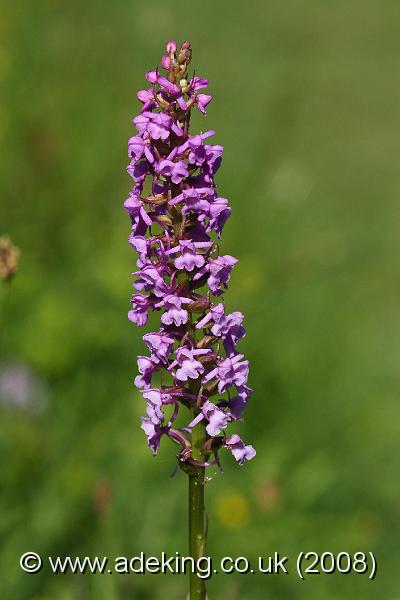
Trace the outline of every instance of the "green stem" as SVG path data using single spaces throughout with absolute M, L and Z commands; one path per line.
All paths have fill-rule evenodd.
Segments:
M 205 467 L 196 467 L 189 475 L 189 548 L 190 556 L 196 561 L 205 554 L 206 535 L 205 524 L 204 491 L 205 477 Z M 201 448 L 205 440 L 205 425 L 203 420 L 193 428 L 192 435 L 192 457 L 197 460 L 205 460 L 201 452 Z M 197 576 L 196 572 L 190 572 L 190 600 L 205 600 L 206 594 L 205 581 Z M 194 411 L 194 416 L 198 415 L 198 411 Z

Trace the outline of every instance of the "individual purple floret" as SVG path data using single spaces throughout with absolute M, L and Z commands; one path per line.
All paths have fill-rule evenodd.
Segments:
M 241 439 L 238 434 L 233 434 L 230 438 L 226 439 L 224 444 L 226 448 L 230 450 L 237 461 L 241 465 L 247 460 L 252 459 L 256 454 L 255 449 L 250 445 L 245 445 Z
M 161 318 L 161 322 L 166 325 L 172 325 L 173 322 L 176 326 L 182 325 L 187 323 L 189 316 L 187 310 L 183 308 L 183 305 L 192 303 L 189 298 L 181 297 L 174 295 L 170 294 L 166 295 L 162 301 L 156 304 L 156 307 L 160 307 L 163 306 L 166 310 Z
M 232 270 L 238 261 L 234 256 L 219 254 L 218 241 L 231 212 L 228 200 L 218 195 L 214 178 L 222 162 L 223 146 L 209 143 L 216 131 L 210 130 L 192 134 L 189 127 L 191 112 L 197 109 L 204 115 L 212 96 L 202 92 L 208 85 L 209 80 L 189 74 L 188 69 L 191 58 L 190 44 L 185 41 L 179 49 L 174 41 L 169 41 L 159 69 L 147 71 L 146 78 L 151 87 L 138 92 L 137 96 L 142 105 L 140 114 L 132 120 L 137 132 L 128 141 L 129 164 L 127 170 L 135 184 L 123 206 L 131 218 L 132 228 L 129 243 L 137 253 L 136 267 L 132 270 L 135 278 L 129 319 L 138 326 L 146 325 L 151 312 L 159 312 L 159 328 L 142 336 L 150 354 L 138 357 L 138 374 L 134 381 L 146 403 L 146 416 L 142 417 L 142 427 L 153 455 L 157 453 L 163 436 L 182 447 L 178 457 L 181 468 L 196 468 L 219 462 L 219 450 L 226 447 L 240 465 L 255 456 L 254 447 L 245 444 L 237 434 L 226 435 L 226 430 L 241 419 L 252 390 L 247 386 L 248 362 L 236 349 L 238 341 L 244 337 L 243 316 L 240 312 L 227 313 L 222 296 L 227 289 Z M 173 422 L 183 412 L 187 418 L 183 427 L 173 428 Z M 201 444 L 194 447 L 194 430 L 202 432 Z
M 201 412 L 190 424 L 191 428 L 204 419 L 208 420 L 208 424 L 206 427 L 206 431 L 210 436 L 214 437 L 220 434 L 220 430 L 226 428 L 230 420 L 230 416 L 225 412 L 218 407 L 213 403 L 207 400 L 204 403 L 201 408 Z
M 171 369 L 177 364 L 179 367 L 176 371 L 174 377 L 178 382 L 186 381 L 189 379 L 198 379 L 200 375 L 205 372 L 205 368 L 199 360 L 200 356 L 211 353 L 211 349 L 191 349 L 185 346 L 179 346 L 176 351 L 176 361 L 172 362 Z

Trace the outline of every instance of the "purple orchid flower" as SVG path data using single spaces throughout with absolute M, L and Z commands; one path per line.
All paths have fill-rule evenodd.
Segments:
M 150 165 L 146 159 L 138 161 L 134 158 L 133 158 L 127 168 L 128 173 L 134 180 L 136 184 L 142 184 L 145 180 L 150 171 Z
M 202 166 L 210 157 L 209 153 L 209 149 L 213 147 L 204 144 L 204 140 L 208 137 L 214 135 L 215 131 L 210 131 L 200 135 L 191 136 L 188 141 L 188 145 L 190 150 L 188 157 L 189 162 L 198 166 Z
M 149 356 L 137 356 L 138 370 L 140 375 L 136 376 L 135 381 L 135 386 L 139 389 L 145 388 L 146 389 L 150 387 L 151 385 L 153 373 L 158 370 L 159 366 L 159 361 L 157 357 Z
M 198 94 L 196 97 L 196 102 L 199 109 L 204 115 L 206 114 L 206 110 L 205 109 L 212 99 L 212 95 L 202 94 Z
M 203 255 L 196 253 L 196 249 L 204 247 L 204 245 L 200 242 L 192 242 L 188 240 L 183 240 L 179 242 L 179 249 L 182 255 L 175 259 L 174 264 L 175 267 L 180 270 L 185 270 L 189 272 L 193 271 L 196 267 L 201 268 L 205 263 L 205 259 Z
M 229 255 L 221 256 L 209 262 L 209 269 L 210 275 L 208 279 L 208 284 L 212 292 L 217 296 L 221 295 L 223 291 L 223 288 L 227 289 L 227 284 L 230 279 L 230 274 L 233 267 L 237 262 L 237 259 Z
M 177 403 L 171 394 L 165 393 L 156 388 L 157 389 L 146 389 L 142 394 L 147 403 L 147 407 L 146 411 L 147 415 L 151 420 L 154 425 L 158 425 L 164 421 L 164 414 L 162 410 L 162 405 L 175 405 L 175 409 L 166 427 L 170 427 L 178 414 Z
M 256 456 L 253 447 L 245 444 L 237 434 L 225 437 L 225 431 L 235 422 L 241 420 L 252 391 L 247 385 L 249 366 L 243 355 L 238 353 L 237 344 L 245 335 L 242 312 L 226 313 L 224 303 L 216 300 L 227 288 L 237 259 L 229 255 L 219 255 L 218 240 L 231 213 L 228 199 L 218 196 L 215 176 L 222 162 L 223 146 L 206 143 L 216 132 L 211 130 L 194 134 L 189 131 L 191 111 L 197 107 L 204 115 L 212 97 L 202 91 L 208 86 L 208 80 L 197 76 L 190 77 L 188 71 L 191 55 L 190 43 L 185 42 L 178 48 L 174 40 L 169 40 L 161 62 L 161 74 L 158 69 L 147 71 L 146 78 L 151 86 L 137 93 L 142 109 L 133 121 L 137 131 L 128 141 L 129 164 L 127 170 L 134 181 L 134 187 L 124 205 L 131 219 L 132 227 L 129 243 L 137 254 L 134 288 L 128 319 L 139 326 L 146 325 L 150 311 L 161 311 L 159 328 L 142 336 L 150 355 L 138 357 L 138 374 L 135 381 L 146 403 L 146 414 L 142 419 L 142 426 L 153 454 L 158 452 L 161 438 L 164 434 L 180 446 L 177 464 L 199 469 L 219 462 L 218 453 L 223 446 L 230 451 L 240 465 Z M 186 426 L 176 429 L 171 427 L 176 418 L 189 410 L 190 415 Z M 192 445 L 192 437 L 201 420 L 202 444 Z M 211 398 L 218 392 L 220 396 L 215 403 Z
M 180 368 L 177 369 L 175 376 L 178 381 L 186 381 L 189 379 L 197 379 L 205 370 L 201 362 L 194 357 L 208 354 L 212 351 L 208 349 L 193 349 L 183 346 L 176 349 L 176 361 L 171 365 L 171 369 L 177 364 Z
M 234 312 L 225 316 L 223 303 L 219 304 L 214 306 L 211 306 L 210 311 L 203 319 L 196 324 L 196 328 L 199 329 L 204 328 L 211 320 L 215 322 L 211 328 L 211 332 L 214 336 L 219 337 L 223 340 L 225 349 L 228 357 L 232 356 L 235 352 L 237 342 L 245 336 L 245 330 L 242 325 L 244 318 L 241 312 Z
M 188 314 L 187 310 L 183 309 L 182 306 L 184 304 L 189 304 L 192 302 L 191 299 L 168 294 L 162 301 L 155 305 L 157 307 L 165 306 L 166 310 L 161 318 L 162 323 L 166 325 L 170 325 L 173 323 L 178 326 L 185 324 L 188 320 Z
M 227 438 L 224 444 L 227 449 L 231 451 L 234 457 L 239 465 L 243 465 L 246 460 L 251 460 L 256 454 L 255 449 L 250 445 L 245 445 L 241 438 L 236 433 L 229 438 Z
M 188 176 L 188 169 L 187 164 L 183 161 L 179 161 L 175 162 L 165 159 L 160 161 L 157 167 L 157 172 L 162 175 L 171 179 L 174 184 L 179 184 L 184 179 Z
M 143 335 L 143 339 L 155 357 L 157 357 L 161 362 L 168 363 L 168 357 L 172 351 L 172 347 L 174 343 L 174 339 L 165 334 L 161 332 L 154 332 Z
M 221 393 L 228 388 L 235 386 L 240 388 L 241 386 L 246 385 L 248 376 L 248 361 L 242 361 L 243 355 L 239 354 L 231 358 L 227 358 L 221 361 L 217 367 L 211 371 L 205 376 L 203 381 L 206 383 L 213 379 L 218 378 L 218 391 Z
M 151 298 L 142 294 L 138 293 L 137 294 L 133 294 L 131 302 L 133 307 L 129 312 L 128 315 L 129 320 L 135 323 L 136 325 L 141 326 L 145 325 L 148 319 L 148 311 L 154 304 Z
M 142 112 L 149 111 L 156 107 L 157 105 L 155 99 L 153 86 L 147 90 L 141 90 L 137 93 L 137 97 L 142 104 L 143 104 L 142 111 Z
M 218 238 L 221 238 L 222 230 L 225 224 L 231 213 L 231 209 L 228 204 L 228 201 L 224 198 L 216 198 L 213 203 L 210 204 L 209 215 L 210 217 L 208 226 L 206 230 L 208 234 L 213 230 L 217 233 Z
M 189 425 L 189 427 L 193 427 L 203 419 L 206 419 L 208 422 L 206 429 L 207 433 L 212 437 L 214 437 L 220 434 L 221 430 L 226 428 L 230 420 L 230 416 L 211 402 L 207 400 L 201 408 L 201 412 Z
M 132 273 L 138 277 L 138 278 L 134 285 L 138 291 L 153 291 L 156 296 L 161 297 L 168 293 L 171 293 L 171 289 L 166 282 L 164 278 L 165 270 L 162 266 L 155 266 L 151 263 L 144 266 L 139 271 Z
M 151 143 L 149 138 L 145 139 L 139 136 L 134 136 L 129 139 L 128 144 L 128 156 L 133 159 L 137 162 L 144 157 L 148 160 L 149 163 L 153 163 L 155 159 L 152 153 L 151 148 Z
M 137 195 L 131 193 L 127 199 L 124 203 L 124 208 L 126 209 L 130 216 L 132 224 L 132 229 L 135 235 L 144 235 L 149 227 L 152 223 L 152 221 L 143 207 Z
M 162 422 L 155 424 L 154 422 L 154 418 L 152 419 L 148 417 L 142 417 L 142 423 L 141 427 L 145 433 L 147 438 L 148 444 L 154 455 L 156 455 L 160 446 L 160 441 L 163 434 L 167 433 L 167 429 L 161 426 Z

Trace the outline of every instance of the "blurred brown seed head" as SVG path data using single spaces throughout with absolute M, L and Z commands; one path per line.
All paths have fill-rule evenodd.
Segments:
M 9 238 L 5 236 L 0 236 L 0 279 L 5 280 L 11 279 L 18 269 L 18 262 L 20 254 L 20 250 L 15 246 L 11 242 Z
M 271 513 L 277 511 L 281 507 L 282 501 L 282 497 L 281 488 L 278 481 L 275 479 L 271 479 L 260 482 L 256 489 L 255 495 L 256 501 L 260 509 L 264 512 L 269 512 Z
M 96 483 L 93 493 L 93 503 L 95 512 L 100 516 L 105 513 L 108 509 L 111 503 L 112 499 L 112 485 L 108 480 L 104 478 L 100 478 Z

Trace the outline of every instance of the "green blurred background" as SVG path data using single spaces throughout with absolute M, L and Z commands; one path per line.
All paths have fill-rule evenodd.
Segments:
M 8 234 L 22 251 L 20 270 L 12 283 L 2 335 L 0 375 L 9 384 L 0 401 L 1 498 L 0 503 L 0 597 L 9 600 L 153 600 L 185 597 L 186 582 L 183 576 L 51 576 L 48 567 L 35 576 L 21 573 L 18 557 L 29 549 L 48 555 L 105 556 L 186 552 L 186 482 L 182 473 L 170 480 L 176 449 L 164 441 L 158 459 L 153 459 L 138 425 L 144 404 L 131 384 L 136 371 L 135 355 L 143 350 L 140 331 L 127 320 L 135 253 L 128 247 L 129 221 L 121 206 L 132 184 L 125 172 L 127 139 L 134 131 L 131 120 L 139 109 L 135 91 L 144 87 L 144 72 L 158 64 L 166 39 L 192 40 L 196 74 L 209 77 L 214 98 L 206 122 L 197 117 L 196 127 L 217 129 L 216 141 L 226 147 L 219 179 L 221 194 L 229 198 L 233 209 L 222 244 L 223 251 L 240 257 L 227 298 L 228 308 L 246 314 L 247 336 L 240 346 L 252 362 L 250 382 L 255 391 L 241 430 L 245 439 L 257 448 L 257 458 L 240 470 L 229 455 L 224 457 L 225 476 L 214 474 L 206 490 L 210 524 L 208 552 L 216 558 L 225 555 L 254 557 L 278 551 L 291 557 L 291 576 L 220 575 L 209 582 L 210 600 L 313 600 L 362 599 L 399 600 L 399 361 L 399 140 L 400 112 L 398 1 L 357 0 L 167 2 L 48 0 L 2 0 L 0 11 L 0 129 L 1 159 L 0 234 Z M 374 551 L 379 569 L 374 582 L 361 575 L 319 575 L 302 582 L 294 574 L 294 558 L 299 551 Z

